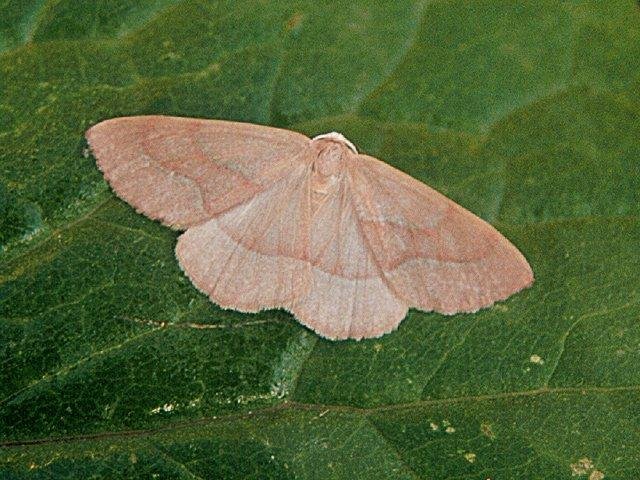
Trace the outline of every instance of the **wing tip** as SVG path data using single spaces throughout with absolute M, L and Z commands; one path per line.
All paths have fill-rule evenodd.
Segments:
M 134 122 L 144 122 L 146 123 L 168 119 L 183 119 L 192 120 L 185 117 L 175 117 L 164 115 L 150 114 L 152 115 L 135 115 L 115 117 L 102 120 L 94 124 L 85 131 L 85 137 L 89 143 L 91 143 L 91 139 L 115 127 L 121 127 L 124 125 Z
M 481 310 L 488 309 L 492 307 L 499 302 L 503 302 L 518 293 L 533 286 L 535 279 L 533 271 L 528 263 L 524 260 L 526 267 L 522 272 L 521 277 L 510 285 L 497 294 L 480 297 L 476 303 L 468 307 L 456 308 L 441 308 L 435 307 L 430 310 L 447 316 L 455 315 L 460 313 L 465 314 L 471 314 L 476 313 Z

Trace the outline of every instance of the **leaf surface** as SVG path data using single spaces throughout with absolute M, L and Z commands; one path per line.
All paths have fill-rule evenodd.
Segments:
M 499 0 L 334 2 L 330 8 L 311 1 L 280 2 L 169 0 L 42 1 L 0 3 L 0 348 L 0 475 L 12 478 L 277 478 L 493 479 L 508 478 L 626 479 L 640 476 L 640 126 L 640 9 L 635 1 L 508 2 Z M 528 257 L 537 278 L 534 287 L 477 314 L 448 316 L 412 311 L 397 332 L 375 340 L 332 342 L 318 338 L 281 310 L 252 315 L 221 310 L 199 293 L 181 273 L 174 255 L 177 234 L 141 216 L 111 193 L 86 149 L 83 131 L 104 118 L 136 114 L 160 114 L 230 119 L 269 124 L 315 134 L 339 130 L 365 152 L 382 159 L 430 185 L 497 226 Z

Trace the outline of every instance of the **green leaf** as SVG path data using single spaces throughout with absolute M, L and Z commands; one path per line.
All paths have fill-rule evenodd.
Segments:
M 178 0 L 3 1 L 0 10 L 0 478 L 246 478 L 628 479 L 640 477 L 640 76 L 640 8 L 634 0 L 516 2 L 501 0 L 282 2 Z M 111 193 L 85 147 L 84 130 L 106 117 L 151 113 L 231 119 L 276 125 L 314 134 L 340 130 L 360 148 L 424 181 L 497 226 L 528 257 L 537 278 L 532 288 L 477 314 L 448 316 L 412 311 L 396 332 L 375 340 L 332 342 L 318 338 L 281 310 L 252 315 L 219 309 L 198 292 L 180 271 L 173 251 L 178 234 L 136 213 Z

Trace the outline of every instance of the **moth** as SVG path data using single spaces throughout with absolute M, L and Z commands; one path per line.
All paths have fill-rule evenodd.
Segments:
M 447 314 L 478 311 L 533 284 L 533 272 L 521 252 L 489 224 L 416 179 L 371 156 L 359 154 L 355 146 L 341 134 L 333 132 L 311 138 L 290 130 L 239 122 L 160 116 L 135 116 L 105 120 L 85 132 L 98 166 L 116 194 L 139 212 L 174 229 L 185 231 L 177 240 L 176 255 L 182 269 L 196 287 L 223 308 L 247 312 L 281 308 L 291 312 L 297 320 L 328 340 L 376 338 L 397 328 L 410 308 Z

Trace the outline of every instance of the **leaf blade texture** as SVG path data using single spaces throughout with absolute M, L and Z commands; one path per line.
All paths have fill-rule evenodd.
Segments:
M 640 241 L 639 103 L 640 14 L 636 1 L 539 2 L 525 6 L 495 0 L 452 2 L 342 2 L 331 12 L 313 2 L 272 2 L 270 8 L 255 8 L 252 2 L 92 2 L 93 11 L 66 0 L 58 2 L 9 2 L 0 24 L 0 207 L 2 251 L 0 257 L 0 473 L 11 478 L 113 476 L 114 470 L 134 479 L 158 475 L 177 478 L 585 478 L 626 479 L 640 476 L 637 400 L 640 382 L 638 249 Z M 175 263 L 176 233 L 147 219 L 113 197 L 91 157 L 84 157 L 83 131 L 104 118 L 147 114 L 217 118 L 273 125 L 313 135 L 337 129 L 366 152 L 427 183 L 497 227 L 523 251 L 536 273 L 536 285 L 496 308 L 461 318 L 412 311 L 396 334 L 368 342 L 336 344 L 316 339 L 281 311 L 248 315 L 217 309 L 191 286 Z

